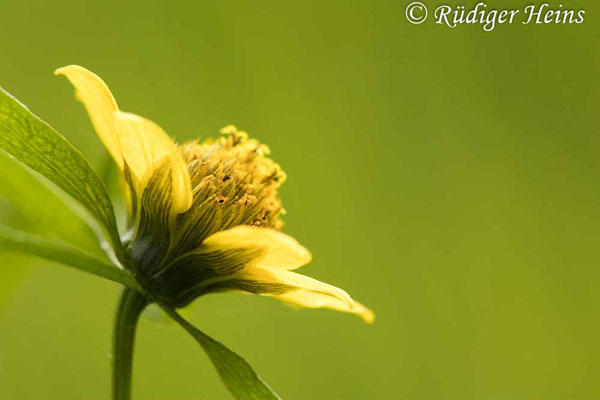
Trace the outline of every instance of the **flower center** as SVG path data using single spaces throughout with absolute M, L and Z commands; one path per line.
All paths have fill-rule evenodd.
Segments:
M 189 168 L 194 196 L 194 202 L 190 211 L 194 212 L 199 208 L 209 208 L 216 205 L 223 211 L 220 231 L 241 224 L 279 229 L 283 226 L 280 216 L 284 211 L 277 191 L 286 177 L 280 166 L 267 157 L 270 152 L 268 147 L 253 139 L 248 139 L 248 135 L 232 126 L 221 129 L 222 136 L 216 140 L 209 140 L 202 143 L 193 142 L 180 148 Z

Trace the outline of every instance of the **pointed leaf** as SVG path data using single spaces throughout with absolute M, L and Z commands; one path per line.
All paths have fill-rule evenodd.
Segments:
M 163 306 L 166 312 L 191 335 L 193 336 L 206 352 L 213 363 L 225 385 L 232 395 L 238 400 L 280 400 L 280 398 L 258 375 L 246 360 L 242 357 L 219 342 L 204 333 L 180 316 L 174 309 L 167 306 Z
M 31 233 L 65 240 L 78 247 L 102 256 L 105 252 L 100 248 L 97 238 L 87 224 L 58 196 L 38 179 L 19 162 L 5 153 L 0 151 L 0 209 L 0 224 Z
M 89 212 L 94 219 L 104 230 L 119 257 L 122 253 L 122 249 L 113 208 L 105 188 L 101 180 L 80 152 L 76 149 L 61 135 L 51 127 L 29 111 L 26 107 L 0 87 L 0 148 L 16 159 L 44 177 L 72 197 Z
M 18 252 L 37 256 L 48 260 L 57 262 L 104 278 L 121 284 L 130 288 L 140 291 L 142 290 L 131 274 L 108 262 L 102 260 L 70 245 L 61 242 L 20 231 L 4 226 L 0 225 L 0 248 L 4 250 Z

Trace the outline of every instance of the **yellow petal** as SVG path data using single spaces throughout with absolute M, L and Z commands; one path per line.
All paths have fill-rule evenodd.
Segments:
M 54 75 L 62 75 L 66 76 L 76 89 L 76 96 L 84 105 L 87 110 L 93 125 L 97 133 L 114 159 L 122 170 L 123 168 L 123 160 L 121 154 L 118 137 L 115 126 L 114 116 L 114 112 L 118 110 L 117 104 L 112 94 L 107 86 L 101 78 L 84 68 L 76 65 L 70 65 L 56 70 Z
M 129 167 L 137 180 L 140 181 L 151 166 L 164 157 L 170 154 L 175 146 L 173 142 L 163 129 L 151 121 L 131 113 L 117 111 L 113 114 L 120 142 L 122 154 Z
M 262 267 L 285 270 L 292 270 L 300 267 L 310 262 L 312 257 L 309 251 L 301 245 L 292 237 L 283 233 L 272 229 L 266 228 L 253 227 L 245 225 L 241 225 L 227 230 L 218 232 L 208 237 L 203 243 L 205 246 L 232 247 L 259 247 L 265 249 L 264 256 L 255 262 Z
M 116 111 L 114 117 L 123 157 L 131 171 L 140 193 L 143 189 L 144 177 L 151 176 L 154 170 L 165 158 L 169 160 L 172 176 L 172 212 L 179 213 L 186 211 L 191 206 L 192 196 L 191 180 L 187 166 L 173 141 L 160 126 L 149 120 L 134 114 Z
M 353 310 L 355 307 L 355 302 L 344 290 L 301 274 L 283 270 L 270 268 L 256 267 L 251 266 L 245 268 L 242 274 L 244 279 L 261 284 L 267 283 L 272 284 L 278 284 L 283 285 L 297 289 L 319 294 L 336 300 L 344 304 L 347 310 Z
M 349 308 L 346 303 L 336 298 L 307 290 L 299 290 L 273 296 L 274 297 L 285 302 L 298 306 L 308 308 L 327 308 L 339 311 L 352 313 L 361 317 L 365 322 L 370 324 L 374 322 L 374 313 L 359 302 L 354 301 L 354 308 Z

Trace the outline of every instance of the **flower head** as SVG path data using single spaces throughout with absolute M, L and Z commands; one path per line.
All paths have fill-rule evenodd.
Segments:
M 124 267 L 131 270 L 142 287 L 162 302 L 177 307 L 185 306 L 202 294 L 231 290 L 274 297 L 291 304 L 311 308 L 323 307 L 358 314 L 367 322 L 373 322 L 373 313 L 351 298 L 344 290 L 291 271 L 311 262 L 311 253 L 294 239 L 280 231 L 283 225 L 280 217 L 284 212 L 278 190 L 286 177 L 280 166 L 269 158 L 269 148 L 233 126 L 224 127 L 218 139 L 177 145 L 158 124 L 137 115 L 120 111 L 107 85 L 96 75 L 81 67 L 72 65 L 57 70 L 56 75 L 65 75 L 75 87 L 77 95 L 87 109 L 95 129 L 120 169 L 122 189 L 128 207 L 129 233 L 123 237 L 128 253 Z

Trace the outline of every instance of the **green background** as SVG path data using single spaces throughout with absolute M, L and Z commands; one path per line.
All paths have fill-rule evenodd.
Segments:
M 300 271 L 343 288 L 377 312 L 372 327 L 350 315 L 322 310 L 296 310 L 267 298 L 237 294 L 212 295 L 198 300 L 190 318 L 200 327 L 248 358 L 264 378 L 286 399 L 592 399 L 600 397 L 600 323 L 597 316 L 600 303 L 600 163 L 599 6 L 596 1 L 563 1 L 565 7 L 587 10 L 583 25 L 509 25 L 486 34 L 479 26 L 443 27 L 430 20 L 421 25 L 409 25 L 403 14 L 408 1 L 130 1 L 3 1 L 0 5 L 0 84 L 61 132 L 102 171 L 107 171 L 107 157 L 68 81 L 51 75 L 55 68 L 76 62 L 103 76 L 123 109 L 155 120 L 180 141 L 217 135 L 218 129 L 232 122 L 268 144 L 290 177 L 281 192 L 288 213 L 285 230 L 314 252 L 314 262 Z M 119 286 L 79 272 L 28 257 L 0 254 L 0 399 L 105 399 L 109 397 L 109 357 L 112 319 Z M 179 327 L 143 318 L 136 349 L 134 393 L 136 399 L 230 399 L 204 353 Z M 1 157 L 0 217 L 15 226 L 70 240 L 95 252 L 93 237 L 74 216 L 28 174 Z M 522 8 L 530 2 L 490 0 L 490 7 Z M 442 3 L 423 0 L 431 8 Z

